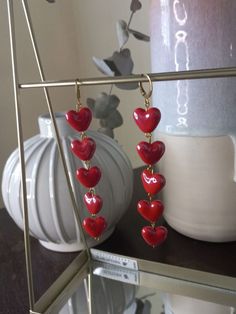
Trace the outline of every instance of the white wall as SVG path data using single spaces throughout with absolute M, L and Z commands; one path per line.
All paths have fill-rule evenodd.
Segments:
M 76 78 L 96 77 L 101 75 L 92 62 L 92 56 L 103 57 L 109 57 L 118 47 L 115 29 L 115 22 L 120 19 L 128 20 L 130 1 L 124 0 L 120 1 L 114 0 L 86 1 L 80 0 L 57 0 L 54 5 L 44 1 L 29 0 L 30 8 L 37 40 L 46 76 L 48 80 Z M 6 1 L 0 1 L 0 36 L 1 40 L 0 55 L 0 177 L 7 158 L 17 145 L 10 59 L 9 37 L 8 32 Z M 115 136 L 129 156 L 134 167 L 142 164 L 136 155 L 135 146 L 142 136 L 135 126 L 132 119 L 132 111 L 136 107 L 144 103 L 138 90 L 132 91 L 123 91 L 114 87 L 113 91 L 121 100 L 119 109 L 124 119 L 124 125 L 115 130 Z M 15 16 L 19 77 L 20 82 L 39 81 L 21 6 L 21 1 L 14 1 L 15 9 Z M 38 132 L 37 119 L 38 115 L 47 112 L 46 104 L 41 90 L 23 90 L 20 95 L 24 136 L 25 140 Z M 149 44 L 130 38 L 127 47 L 131 49 L 135 64 L 134 73 L 150 72 Z M 51 88 L 50 93 L 55 111 L 66 110 L 74 106 L 75 101 L 74 88 Z M 137 12 L 132 23 L 132 28 L 136 28 L 145 33 L 149 33 L 148 8 L 148 1 L 143 1 L 143 9 Z M 82 88 L 82 98 L 85 102 L 87 97 L 96 98 L 97 94 L 102 91 L 109 92 L 109 86 L 92 86 Z M 0 197 L 0 207 L 4 206 Z

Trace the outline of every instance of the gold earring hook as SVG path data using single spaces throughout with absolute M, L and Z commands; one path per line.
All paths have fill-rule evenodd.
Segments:
M 76 107 L 76 111 L 79 111 L 79 109 L 82 105 L 80 101 L 81 94 L 80 93 L 80 87 L 79 83 L 80 83 L 79 79 L 76 79 L 75 82 L 76 96 L 77 100 Z
M 151 97 L 153 89 L 153 85 L 150 77 L 148 74 L 142 74 L 142 76 L 144 76 L 148 79 L 149 85 L 149 90 L 150 91 L 146 92 L 143 86 L 142 82 L 140 82 L 138 83 L 140 90 L 140 91 L 142 95 L 145 99 L 149 99 Z

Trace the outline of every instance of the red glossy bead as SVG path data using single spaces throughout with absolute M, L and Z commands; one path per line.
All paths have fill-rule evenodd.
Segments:
M 137 151 L 140 157 L 145 163 L 149 165 L 153 165 L 154 164 L 160 160 L 165 151 L 165 147 L 164 143 L 160 141 L 156 141 L 152 143 L 147 143 L 149 142 L 141 141 L 137 146 Z
M 155 247 L 158 245 L 159 245 L 165 241 L 168 232 L 166 228 L 162 226 L 157 227 L 145 226 L 143 228 L 141 233 L 143 238 L 146 242 L 148 244 L 153 247 Z
M 134 111 L 133 116 L 135 121 L 140 130 L 145 133 L 151 133 L 157 126 L 161 118 L 161 114 L 159 109 L 155 108 L 150 108 L 146 110 L 142 108 L 138 108 Z
M 104 217 L 100 216 L 95 218 L 88 217 L 83 220 L 83 227 L 87 234 L 96 239 L 99 238 L 106 228 L 107 227 L 107 223 Z
M 84 202 L 89 212 L 93 215 L 97 214 L 101 209 L 103 204 L 103 200 L 102 199 L 99 195 L 96 195 L 90 192 L 87 192 L 84 196 Z
M 79 110 L 80 111 L 71 110 L 66 113 L 66 118 L 71 127 L 72 127 L 79 132 L 83 132 L 87 130 L 91 122 L 92 118 L 92 113 L 90 109 L 85 107 L 84 107 Z
M 77 178 L 81 184 L 88 188 L 92 188 L 97 185 L 101 177 L 101 172 L 99 168 L 95 166 L 88 169 L 82 168 L 77 169 L 77 170 L 76 174 Z
M 73 140 L 71 143 L 71 148 L 74 154 L 79 158 L 84 161 L 86 161 L 90 160 L 93 156 L 96 149 L 96 145 L 95 141 L 91 138 L 89 137 L 85 137 L 82 141 L 78 140 Z
M 145 200 L 142 200 L 138 202 L 137 207 L 138 212 L 142 215 L 142 217 L 151 222 L 151 223 L 155 223 L 162 215 L 164 210 L 164 206 L 162 202 L 159 200 L 155 200 L 151 202 L 149 202 Z
M 158 173 L 153 173 L 147 169 L 143 171 L 141 175 L 141 179 L 145 190 L 146 192 L 152 194 L 150 195 L 154 195 L 157 193 L 161 191 L 161 190 L 165 185 L 166 181 L 163 175 L 162 175 Z

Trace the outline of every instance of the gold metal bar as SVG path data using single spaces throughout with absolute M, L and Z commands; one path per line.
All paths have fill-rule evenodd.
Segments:
M 17 135 L 19 154 L 20 165 L 21 183 L 21 199 L 23 207 L 24 229 L 25 258 L 26 262 L 27 280 L 29 298 L 29 302 L 30 310 L 34 311 L 34 299 L 33 278 L 32 274 L 31 253 L 30 247 L 29 226 L 27 195 L 26 181 L 25 162 L 23 140 L 23 134 L 21 120 L 21 113 L 20 108 L 18 82 L 17 67 L 15 37 L 14 13 L 13 4 L 13 0 L 7 0 L 8 19 L 10 40 L 11 58 L 12 72 L 13 82 L 14 98 L 16 118 Z
M 93 275 L 91 271 L 91 267 L 90 269 L 90 273 L 89 273 L 87 278 L 88 282 L 88 304 L 89 314 L 92 314 L 93 313 L 92 306 L 92 275 Z
M 73 185 L 70 178 L 69 173 L 67 166 L 66 161 L 61 142 L 59 131 L 57 126 L 53 108 L 49 94 L 47 88 L 43 86 L 43 89 L 48 109 L 53 125 L 55 134 L 55 137 L 62 162 L 63 168 L 65 175 L 68 187 L 69 192 L 73 207 L 75 217 L 79 227 L 81 238 L 84 244 L 86 250 L 89 255 L 89 250 L 87 244 L 84 231 L 82 226 L 82 222 L 77 204 L 73 190 Z M 33 50 L 37 65 L 40 76 L 41 81 L 45 81 L 45 77 L 37 43 L 35 39 L 35 35 L 33 29 L 33 27 L 29 10 L 28 5 L 26 0 L 22 0 L 22 4 L 29 33 L 32 45 Z
M 167 81 L 177 80 L 204 79 L 211 78 L 236 77 L 236 67 L 229 68 L 207 69 L 174 72 L 152 73 L 148 73 L 148 76 L 151 78 L 152 82 Z M 85 78 L 79 79 L 77 84 L 86 86 L 93 85 L 99 85 L 123 83 L 148 82 L 148 79 L 141 74 L 136 74 L 138 75 L 120 76 L 111 77 Z M 76 82 L 76 78 L 71 80 L 65 80 L 49 81 L 30 83 L 25 83 L 19 84 L 19 88 L 23 89 L 32 88 L 55 87 L 60 87 L 75 86 Z
M 122 281 L 125 274 L 128 276 L 131 274 L 132 278 L 136 278 L 137 281 L 134 284 L 142 287 L 154 289 L 158 291 L 159 290 L 163 293 L 178 294 L 176 295 L 186 296 L 219 304 L 226 305 L 236 306 L 236 291 L 233 291 L 216 287 L 211 285 L 194 282 L 190 280 L 186 280 L 180 277 L 175 279 L 175 276 L 170 276 L 168 270 L 172 271 L 172 265 L 165 265 L 167 269 L 165 273 L 158 273 L 162 266 L 162 264 L 154 262 L 155 266 L 155 272 L 130 270 L 119 266 L 112 265 L 112 266 L 103 262 L 93 262 L 93 273 L 105 278 L 109 278 L 113 280 Z
M 236 277 L 227 276 L 225 275 L 221 275 L 204 271 L 186 268 L 179 266 L 175 266 L 170 264 L 166 264 L 155 261 L 146 260 L 138 258 L 135 258 L 138 264 L 138 269 L 139 271 L 168 277 L 173 279 L 177 279 L 181 280 L 185 282 L 189 282 L 199 284 L 218 289 L 222 289 L 228 291 L 230 291 L 236 294 Z M 121 258 L 129 259 L 133 259 L 133 257 L 123 255 L 114 253 L 110 253 L 110 259 L 123 259 Z M 100 253 L 105 253 L 105 251 L 100 250 Z

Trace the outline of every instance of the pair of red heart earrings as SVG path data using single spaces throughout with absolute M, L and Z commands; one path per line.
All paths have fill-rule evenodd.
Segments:
M 153 88 L 152 82 L 149 76 L 146 73 L 145 75 L 149 83 L 149 92 L 145 91 L 141 82 L 139 84 L 140 91 L 145 100 L 145 109 L 141 108 L 135 109 L 133 115 L 135 121 L 140 130 L 143 132 L 148 142 L 142 141 L 136 146 L 139 156 L 148 167 L 142 172 L 141 177 L 142 183 L 144 188 L 147 193 L 149 200 L 140 200 L 137 205 L 137 209 L 143 218 L 151 223 L 151 225 L 143 227 L 141 233 L 144 240 L 150 245 L 154 247 L 162 243 L 167 238 L 167 229 L 162 226 L 155 227 L 156 223 L 162 215 L 164 210 L 164 204 L 159 200 L 153 200 L 153 197 L 165 186 L 165 179 L 163 175 L 154 172 L 154 166 L 161 158 L 165 151 L 165 146 L 163 142 L 157 141 L 152 142 L 152 132 L 155 130 L 159 123 L 161 118 L 161 114 L 159 108 L 151 107 L 150 100 Z
M 96 216 L 102 210 L 103 201 L 101 197 L 96 194 L 95 187 L 101 179 L 101 171 L 99 167 L 95 166 L 91 166 L 91 160 L 95 152 L 96 148 L 96 143 L 91 137 L 87 136 L 86 131 L 89 127 L 92 120 L 92 113 L 90 109 L 82 105 L 80 101 L 80 92 L 78 82 L 76 79 L 76 87 L 77 99 L 76 110 L 71 110 L 66 113 L 66 118 L 71 127 L 80 133 L 80 140 L 76 139 L 71 142 L 71 149 L 75 156 L 79 158 L 83 162 L 84 166 L 76 170 L 76 176 L 79 182 L 85 187 L 89 189 L 85 194 L 83 198 L 85 204 L 88 211 L 92 217 L 86 217 L 83 221 L 83 227 L 86 232 L 93 238 L 98 239 L 102 234 L 106 228 L 107 224 L 106 219 L 102 216 Z
M 146 242 L 153 247 L 157 246 L 163 242 L 167 235 L 167 230 L 164 226 L 155 227 L 157 221 L 163 213 L 164 207 L 160 200 L 153 200 L 153 196 L 159 192 L 165 186 L 165 178 L 160 174 L 154 172 L 154 164 L 160 160 L 165 150 L 164 144 L 160 141 L 152 142 L 152 133 L 159 123 L 161 116 L 159 109 L 150 107 L 150 98 L 152 94 L 152 83 L 149 76 L 145 75 L 149 81 L 150 89 L 147 94 L 140 81 L 139 85 L 141 93 L 145 100 L 145 109 L 137 108 L 134 112 L 134 119 L 137 125 L 147 138 L 148 142 L 142 141 L 137 146 L 138 154 L 148 167 L 142 172 L 141 177 L 144 188 L 148 194 L 149 201 L 141 200 L 138 203 L 137 208 L 142 217 L 151 223 L 151 226 L 144 226 L 141 234 Z M 86 217 L 83 221 L 83 227 L 87 234 L 96 239 L 100 237 L 107 227 L 106 219 L 102 216 L 97 216 L 102 207 L 103 201 L 101 197 L 96 194 L 95 187 L 101 179 L 101 170 L 96 166 L 91 166 L 91 160 L 96 149 L 96 144 L 94 140 L 86 134 L 92 119 L 92 113 L 90 109 L 82 105 L 80 101 L 80 94 L 78 80 L 76 80 L 76 85 L 77 99 L 76 110 L 71 110 L 66 113 L 66 118 L 71 127 L 80 133 L 80 140 L 73 140 L 71 143 L 71 151 L 84 163 L 84 167 L 77 169 L 76 176 L 80 183 L 90 190 L 84 196 L 84 202 L 88 211 L 93 217 Z

